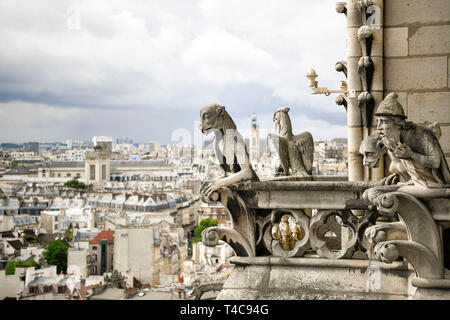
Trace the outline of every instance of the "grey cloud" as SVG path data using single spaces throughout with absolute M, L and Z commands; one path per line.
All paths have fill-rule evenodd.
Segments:
M 290 105 L 294 115 L 339 126 L 345 126 L 345 112 L 334 104 L 332 97 L 310 96 L 305 74 L 313 66 L 319 74 L 320 86 L 337 87 L 341 76 L 334 71 L 334 63 L 345 56 L 345 20 L 334 11 L 335 0 L 310 2 L 287 0 L 262 2 L 258 1 L 205 0 L 193 1 L 94 1 L 90 0 L 58 1 L 43 0 L 31 3 L 23 0 L 5 1 L 0 2 L 0 41 L 8 45 L 0 47 L 0 103 L 11 112 L 6 115 L 12 127 L 0 126 L 0 135 L 3 139 L 41 134 L 47 138 L 87 138 L 91 135 L 133 136 L 142 140 L 159 139 L 168 143 L 173 130 L 184 127 L 191 131 L 200 108 L 211 101 L 225 104 L 238 119 L 248 117 L 254 112 L 262 117 L 269 115 L 281 105 Z M 79 6 L 81 27 L 78 31 L 68 28 L 68 8 L 74 5 Z M 17 110 L 27 108 L 29 117 L 40 117 L 39 124 L 13 115 L 13 105 Z M 10 132 L 14 124 L 23 126 L 21 132 Z M 52 110 L 46 118 L 40 116 L 44 110 Z

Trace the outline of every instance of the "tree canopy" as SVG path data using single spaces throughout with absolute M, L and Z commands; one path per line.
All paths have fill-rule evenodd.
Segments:
M 60 240 L 54 240 L 47 246 L 46 250 L 43 254 L 44 260 L 50 265 L 57 265 L 57 272 L 59 273 L 61 272 L 66 273 L 67 267 L 68 245 Z
M 211 219 L 207 218 L 200 221 L 200 223 L 195 230 L 195 237 L 193 240 L 194 243 L 199 242 L 202 240 L 201 237 L 203 230 L 209 227 L 216 226 L 218 225 L 219 221 L 215 219 Z
M 77 189 L 85 189 L 88 187 L 84 183 L 77 180 L 78 179 L 73 179 L 66 182 L 65 182 L 64 186 Z

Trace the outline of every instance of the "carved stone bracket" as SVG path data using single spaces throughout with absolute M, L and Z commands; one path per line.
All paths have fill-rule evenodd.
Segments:
M 347 14 L 347 3 L 345 2 L 337 2 L 336 5 L 336 12 L 345 14 L 346 16 Z
M 346 95 L 341 94 L 341 95 L 336 96 L 335 101 L 335 102 L 337 105 L 341 105 L 344 106 L 344 107 L 347 112 L 347 107 L 348 103 Z
M 218 226 L 206 228 L 202 233 L 202 241 L 204 245 L 211 247 L 217 246 L 219 239 L 227 243 L 232 247 L 235 252 L 237 256 L 254 256 L 252 245 L 243 234 L 238 231 L 228 227 L 219 227 Z
M 237 192 L 230 187 L 221 187 L 216 194 L 213 194 L 214 198 L 220 201 L 230 212 L 233 228 L 223 227 L 210 227 L 205 229 L 202 233 L 202 242 L 208 246 L 215 246 L 219 240 L 222 240 L 229 244 L 235 251 L 236 255 L 241 256 L 256 256 L 256 241 L 257 231 L 255 214 L 253 210 L 247 208 L 246 202 L 239 196 Z
M 339 72 L 343 72 L 346 78 L 348 78 L 347 63 L 346 61 L 340 61 L 335 64 L 335 70 Z M 347 98 L 347 94 L 340 94 L 342 95 L 338 95 L 335 99 L 335 103 L 338 105 L 340 105 L 344 106 L 344 107 L 347 112 L 347 107 L 348 103 Z
M 345 61 L 340 61 L 335 64 L 335 70 L 339 72 L 343 72 L 346 78 L 348 78 L 347 67 L 347 62 Z
M 404 230 L 406 234 L 406 241 L 402 228 L 399 223 L 395 223 L 390 227 L 372 227 L 367 230 L 367 236 L 372 242 L 376 243 L 374 253 L 376 258 L 387 263 L 394 261 L 400 256 L 406 259 L 415 269 L 419 277 L 424 278 L 439 279 L 443 278 L 443 251 L 440 236 L 435 222 L 428 208 L 418 199 L 408 194 L 401 192 L 383 193 L 381 188 L 373 188 L 366 191 L 364 196 L 371 204 L 375 206 L 381 215 L 390 217 L 397 213 L 404 225 Z M 389 232 L 397 231 L 399 238 L 390 240 Z
M 270 217 L 270 221 L 271 227 L 266 228 L 263 239 L 266 248 L 275 256 L 285 257 L 302 256 L 306 250 L 310 248 L 309 233 L 309 217 L 301 210 L 273 210 Z

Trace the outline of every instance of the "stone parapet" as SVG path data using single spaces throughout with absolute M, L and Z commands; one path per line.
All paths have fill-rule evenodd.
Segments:
M 407 262 L 395 262 L 389 265 L 375 261 L 363 260 L 333 260 L 314 258 L 235 257 L 230 261 L 236 265 L 233 272 L 225 283 L 223 289 L 217 298 L 219 300 L 234 300 L 242 297 L 265 300 L 292 299 L 296 300 L 317 299 L 352 299 L 356 300 L 363 299 L 369 300 L 386 299 L 408 299 L 410 289 L 410 278 L 414 273 L 408 266 Z

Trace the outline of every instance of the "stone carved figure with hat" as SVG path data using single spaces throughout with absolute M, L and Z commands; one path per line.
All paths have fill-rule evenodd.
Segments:
M 407 174 L 411 177 L 407 183 L 427 188 L 441 188 L 450 183 L 450 171 L 444 154 L 435 133 L 428 127 L 420 126 L 406 120 L 406 116 L 396 93 L 389 93 L 380 104 L 376 113 L 377 121 L 377 129 L 392 161 L 391 166 L 398 166 L 402 169 L 400 171 L 390 167 L 390 171 Z

